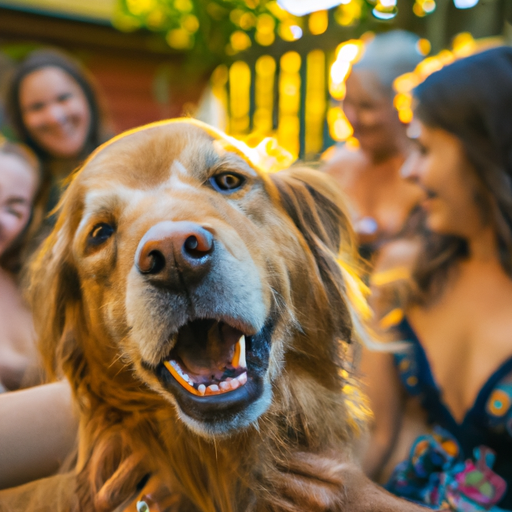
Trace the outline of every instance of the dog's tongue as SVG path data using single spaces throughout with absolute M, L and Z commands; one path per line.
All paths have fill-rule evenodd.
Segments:
M 212 320 L 204 320 L 186 325 L 180 331 L 177 345 L 175 350 L 177 355 L 190 373 L 200 376 L 211 377 L 223 374 L 227 367 L 231 365 L 234 354 L 235 346 L 242 333 L 226 324 Z

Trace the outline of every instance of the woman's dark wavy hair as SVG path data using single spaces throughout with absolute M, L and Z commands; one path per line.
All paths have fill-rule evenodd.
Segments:
M 84 158 L 109 137 L 105 129 L 106 123 L 105 112 L 92 78 L 80 65 L 67 55 L 57 50 L 49 49 L 33 51 L 16 69 L 11 77 L 7 92 L 6 103 L 8 118 L 19 140 L 31 148 L 41 160 L 43 164 L 52 159 L 52 155 L 36 143 L 30 135 L 23 121 L 19 96 L 21 84 L 25 77 L 37 70 L 48 67 L 57 67 L 69 75 L 81 88 L 86 98 L 91 114 L 91 123 L 88 135 L 80 155 L 77 155 L 78 159 Z
M 443 129 L 453 134 L 462 142 L 467 158 L 474 168 L 483 188 L 482 211 L 484 218 L 494 224 L 497 234 L 497 248 L 501 265 L 507 274 L 512 278 L 512 47 L 498 47 L 460 60 L 431 75 L 414 92 L 417 103 L 414 116 L 427 126 Z M 442 289 L 447 277 L 456 262 L 468 255 L 468 248 L 465 240 L 450 236 L 442 236 L 424 231 L 424 248 L 417 263 L 414 275 L 417 288 L 412 298 L 416 302 L 424 303 L 434 298 Z

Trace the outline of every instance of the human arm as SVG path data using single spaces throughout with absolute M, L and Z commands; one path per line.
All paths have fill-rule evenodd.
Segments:
M 67 382 L 57 382 L 14 392 L 0 394 L 0 489 L 18 485 L 53 474 L 73 448 L 77 431 L 77 419 L 72 410 L 71 391 Z
M 392 354 L 372 351 L 364 348 L 361 364 L 361 369 L 366 386 L 365 390 L 368 396 L 374 416 L 369 443 L 363 459 L 363 470 L 371 478 L 376 478 L 388 459 L 395 445 L 402 421 L 404 408 L 404 398 L 394 363 Z

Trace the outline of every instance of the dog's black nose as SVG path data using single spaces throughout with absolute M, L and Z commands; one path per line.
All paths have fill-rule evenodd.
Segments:
M 172 279 L 173 272 L 180 272 L 187 279 L 202 277 L 209 268 L 214 247 L 214 239 L 212 234 L 201 226 L 192 222 L 184 221 L 175 222 L 171 221 L 163 221 L 151 227 L 142 238 L 138 246 L 135 257 L 135 264 L 140 272 L 158 280 Z

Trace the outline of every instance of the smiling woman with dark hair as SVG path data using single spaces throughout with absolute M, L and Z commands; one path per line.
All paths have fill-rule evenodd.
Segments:
M 455 510 L 496 510 L 494 506 L 512 510 L 512 236 L 512 59 L 512 48 L 499 47 L 456 62 L 429 77 L 415 92 L 417 103 L 413 128 L 417 149 L 403 167 L 403 175 L 423 188 L 426 232 L 417 236 L 421 246 L 412 271 L 411 287 L 400 303 L 406 317 L 397 329 L 397 338 L 408 340 L 407 350 L 394 357 L 395 368 L 407 393 L 418 398 L 427 414 L 429 423 L 437 427 L 433 436 L 422 437 L 413 446 L 410 459 L 396 469 L 387 488 L 396 493 L 434 506 L 446 502 Z M 375 376 L 367 369 L 372 397 L 376 403 L 376 431 L 397 418 L 388 419 L 389 411 L 400 411 L 398 388 L 378 397 Z M 390 356 L 374 356 L 373 367 L 377 364 L 393 371 Z
M 25 143 L 36 153 L 43 165 L 43 188 L 50 194 L 48 210 L 54 207 L 60 194 L 57 183 L 68 176 L 94 149 L 109 138 L 110 133 L 104 108 L 92 79 L 87 71 L 67 55 L 55 50 L 38 50 L 33 52 L 19 65 L 11 79 L 8 90 L 6 103 L 9 119 L 19 140 Z

